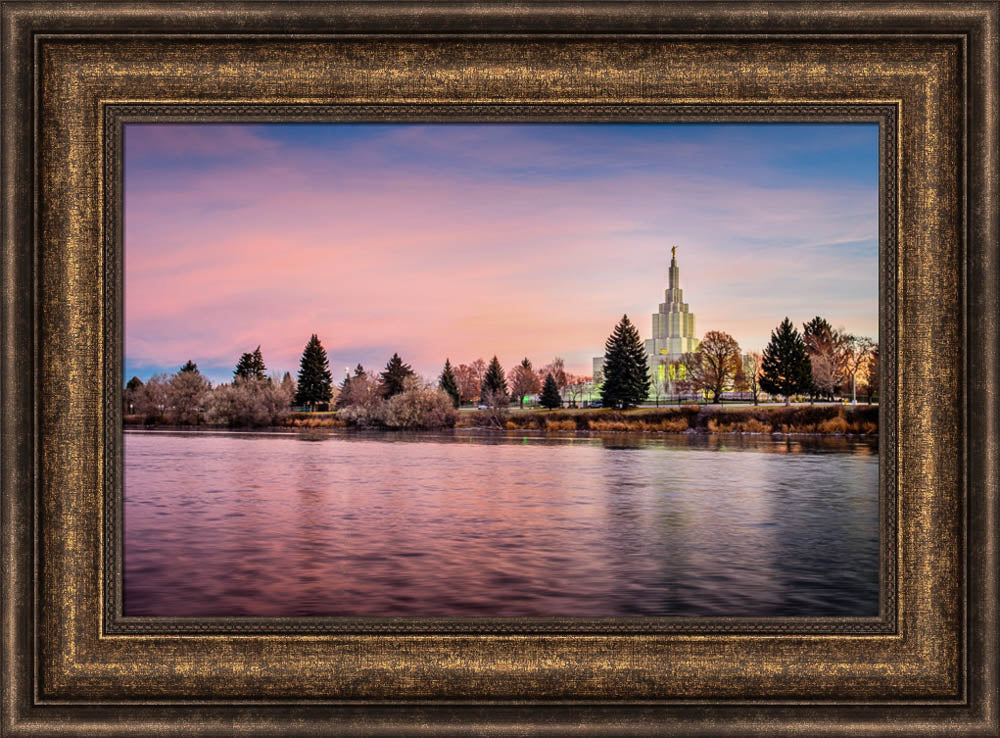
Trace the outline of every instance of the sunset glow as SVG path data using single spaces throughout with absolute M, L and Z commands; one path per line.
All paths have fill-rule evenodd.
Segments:
M 313 332 L 322 339 L 336 380 L 357 363 L 380 370 L 394 351 L 426 377 L 436 377 L 447 356 L 455 364 L 498 355 L 505 368 L 528 356 L 538 367 L 560 355 L 573 373 L 590 374 L 590 362 L 624 312 L 648 338 L 651 315 L 663 299 L 671 246 L 677 243 L 681 285 L 697 319 L 697 331 L 726 330 L 747 350 L 763 349 L 770 332 L 786 315 L 799 325 L 817 314 L 852 333 L 877 338 L 877 129 L 876 125 L 678 124 L 284 124 L 278 125 L 128 124 L 125 137 L 125 378 L 174 371 L 189 358 L 214 382 L 229 380 L 239 355 L 260 345 L 269 371 L 295 373 L 303 347 Z

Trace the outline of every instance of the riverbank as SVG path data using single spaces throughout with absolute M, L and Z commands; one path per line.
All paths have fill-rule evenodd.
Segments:
M 504 428 L 508 430 L 617 432 L 636 433 L 758 433 L 878 436 L 878 406 L 813 405 L 803 404 L 788 406 L 692 406 L 661 408 L 639 408 L 622 411 L 608 408 L 572 409 L 510 409 L 506 415 Z M 290 413 L 279 426 L 287 428 L 345 428 L 348 424 L 334 412 L 298 413 Z M 484 411 L 467 411 L 459 414 L 456 428 L 489 428 L 492 418 Z M 156 428 L 137 416 L 125 416 L 125 425 Z
M 609 409 L 594 409 L 539 411 L 513 411 L 506 421 L 506 428 L 512 430 L 548 430 L 622 432 L 768 433 L 878 435 L 878 406 L 832 406 L 748 407 L 730 408 L 709 405 L 671 408 L 642 408 L 625 411 Z M 476 419 L 461 418 L 460 425 L 476 425 Z

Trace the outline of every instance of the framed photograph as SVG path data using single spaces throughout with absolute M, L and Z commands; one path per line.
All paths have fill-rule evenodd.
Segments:
M 511 734 L 997 735 L 997 102 L 1000 5 L 713 3 L 37 3 L 3 2 L 3 735 L 208 735 Z

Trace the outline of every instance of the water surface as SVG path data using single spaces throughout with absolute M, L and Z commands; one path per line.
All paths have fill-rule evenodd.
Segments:
M 521 432 L 351 435 L 329 431 L 260 433 L 133 431 L 125 432 L 124 614 L 166 616 L 861 616 L 878 614 L 878 523 L 877 452 L 874 443 L 842 439 L 776 440 L 766 436 L 590 435 L 552 437 Z

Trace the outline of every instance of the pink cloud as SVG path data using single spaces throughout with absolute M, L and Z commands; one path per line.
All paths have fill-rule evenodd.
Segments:
M 589 356 L 603 352 L 604 339 L 625 311 L 648 338 L 650 315 L 663 298 L 670 244 L 678 243 L 683 286 L 700 331 L 726 329 L 747 348 L 761 348 L 770 330 L 788 313 L 797 323 L 819 313 L 853 331 L 875 334 L 875 274 L 857 276 L 860 269 L 876 270 L 873 254 L 855 256 L 852 243 L 874 243 L 878 217 L 868 191 L 763 186 L 694 173 L 681 176 L 624 170 L 609 178 L 560 183 L 408 173 L 385 167 L 382 149 L 363 143 L 332 172 L 237 128 L 232 148 L 256 153 L 250 160 L 173 178 L 127 180 L 126 231 L 126 353 L 137 364 L 177 365 L 189 358 L 223 366 L 260 343 L 271 368 L 294 370 L 308 335 L 318 332 L 336 368 L 358 362 L 357 347 L 384 347 L 387 356 L 396 349 L 422 373 L 436 373 L 447 355 L 457 364 L 497 353 L 507 367 L 526 355 L 540 365 L 556 354 L 579 357 L 573 371 L 590 374 Z M 163 132 L 150 132 L 134 143 L 209 156 L 214 135 L 194 136 L 180 145 Z M 499 156 L 493 150 L 477 155 L 482 163 Z

